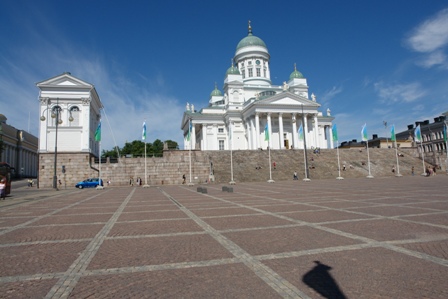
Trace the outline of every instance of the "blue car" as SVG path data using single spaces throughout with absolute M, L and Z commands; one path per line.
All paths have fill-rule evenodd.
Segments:
M 76 184 L 75 187 L 81 189 L 85 188 L 96 187 L 100 184 L 102 187 L 103 185 L 103 183 L 102 178 L 100 181 L 99 178 L 89 178 Z

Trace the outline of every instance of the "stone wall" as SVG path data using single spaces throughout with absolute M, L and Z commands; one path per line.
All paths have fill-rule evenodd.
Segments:
M 90 177 L 98 177 L 101 166 L 101 176 L 105 183 L 110 180 L 113 186 L 122 186 L 129 185 L 130 179 L 133 177 L 135 184 L 139 176 L 142 180 L 143 184 L 145 183 L 145 160 L 143 157 L 135 158 L 120 158 L 117 163 L 111 163 L 109 159 L 100 165 L 95 163 L 95 159 L 90 153 L 58 153 L 57 158 L 57 174 L 58 180 L 61 180 L 61 188 L 72 188 L 79 182 Z M 183 151 L 176 150 L 172 151 L 164 151 L 163 157 L 157 158 L 152 157 L 146 159 L 146 167 L 147 183 L 151 185 L 174 184 L 182 184 L 182 177 L 185 173 L 188 183 L 190 180 L 190 156 L 189 151 Z M 210 168 L 207 155 L 203 152 L 199 151 L 191 151 L 191 181 L 195 183 L 205 182 L 209 177 Z M 41 153 L 39 156 L 39 171 L 38 184 L 39 188 L 52 188 L 54 172 L 54 153 Z M 62 166 L 65 165 L 65 173 L 62 173 Z

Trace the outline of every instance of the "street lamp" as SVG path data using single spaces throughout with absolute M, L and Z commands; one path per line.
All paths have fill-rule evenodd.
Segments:
M 389 148 L 387 134 L 387 129 L 388 125 L 387 121 L 383 121 L 383 124 L 385 128 L 386 132 L 386 138 L 387 148 Z
M 309 175 L 308 161 L 307 157 L 307 153 L 306 136 L 306 131 L 304 125 L 304 120 L 303 103 L 301 107 L 302 109 L 302 113 L 301 118 L 302 116 L 303 132 L 304 147 L 305 161 L 305 171 L 306 177 L 304 180 L 304 181 L 308 181 L 310 180 Z
M 57 105 L 52 108 L 51 118 L 55 119 L 55 140 L 54 161 L 54 165 L 53 184 L 53 188 L 58 191 L 57 182 L 57 144 L 58 130 L 58 126 L 63 122 L 61 118 L 60 119 L 60 115 L 63 109 L 59 106 L 59 98 L 57 98 L 56 104 Z M 41 122 L 47 120 L 43 114 L 40 118 Z M 69 120 L 71 123 L 74 119 L 71 114 L 71 110 Z M 48 108 L 43 111 L 44 114 L 44 112 L 49 109 Z

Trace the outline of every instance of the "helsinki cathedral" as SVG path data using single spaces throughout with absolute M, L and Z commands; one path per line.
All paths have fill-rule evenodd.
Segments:
M 314 94 L 309 95 L 307 80 L 298 70 L 295 66 L 287 81 L 280 85 L 274 85 L 271 80 L 270 57 L 267 46 L 263 40 L 253 34 L 251 25 L 249 21 L 248 34 L 236 45 L 236 51 L 231 64 L 226 72 L 222 92 L 215 84 L 215 89 L 210 94 L 208 106 L 196 111 L 194 105 L 187 104 L 183 116 L 181 126 L 184 137 L 184 150 L 230 150 L 285 149 L 303 149 L 305 144 L 307 148 L 334 148 L 331 132 L 333 118 L 328 108 L 325 116 L 319 110 L 321 105 L 317 102 Z

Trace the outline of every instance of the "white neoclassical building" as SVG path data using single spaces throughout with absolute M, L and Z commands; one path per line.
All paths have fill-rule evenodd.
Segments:
M 239 42 L 231 65 L 226 73 L 222 93 L 216 86 L 210 96 L 208 107 L 197 111 L 194 106 L 187 103 L 181 125 L 184 137 L 184 149 L 209 150 L 226 150 L 230 149 L 243 150 L 266 149 L 269 145 L 270 149 L 303 149 L 306 142 L 306 148 L 333 148 L 333 142 L 331 136 L 332 117 L 328 108 L 325 116 L 319 111 L 320 105 L 313 94 L 309 95 L 309 89 L 306 78 L 294 66 L 294 70 L 282 85 L 273 85 L 271 81 L 270 60 L 270 55 L 266 46 L 262 39 L 253 35 L 251 26 L 249 21 L 248 35 Z M 298 134 L 301 126 L 304 134 Z M 268 139 L 265 131 L 268 131 Z M 300 137 L 305 136 L 305 140 Z
M 38 150 L 39 156 L 39 183 L 41 187 L 51 187 L 53 182 L 55 159 L 57 163 L 56 172 L 58 179 L 68 182 L 78 181 L 85 178 L 77 176 L 81 169 L 90 164 L 91 157 L 99 157 L 99 144 L 94 140 L 95 133 L 101 118 L 100 109 L 103 107 L 94 85 L 77 78 L 67 72 L 36 84 L 39 89 L 40 113 L 39 144 Z

